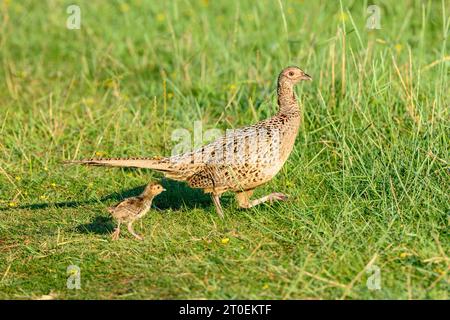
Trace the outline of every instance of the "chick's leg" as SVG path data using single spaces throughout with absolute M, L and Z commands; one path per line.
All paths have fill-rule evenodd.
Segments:
M 133 229 L 132 225 L 134 221 L 130 221 L 128 224 L 128 231 L 135 237 L 140 240 L 143 240 L 143 237 L 137 234 Z
M 118 224 L 118 226 L 117 226 L 112 234 L 112 240 L 118 240 L 119 238 L 120 233 L 120 229 L 121 221 L 119 221 Z

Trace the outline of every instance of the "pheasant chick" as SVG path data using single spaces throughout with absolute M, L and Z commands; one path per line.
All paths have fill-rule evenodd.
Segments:
M 121 224 L 126 222 L 129 231 L 133 236 L 142 241 L 143 237 L 135 233 L 132 224 L 138 219 L 142 218 L 150 209 L 154 197 L 166 190 L 159 184 L 155 183 L 151 183 L 147 185 L 142 194 L 136 197 L 131 197 L 126 199 L 114 206 L 107 209 L 115 220 L 117 220 L 118 225 L 112 236 L 113 241 L 119 238 Z

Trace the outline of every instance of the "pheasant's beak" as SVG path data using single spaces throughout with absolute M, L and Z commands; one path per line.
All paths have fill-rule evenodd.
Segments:
M 166 191 L 167 191 L 164 187 L 162 190 L 163 192 Z
M 312 77 L 305 73 L 304 73 L 301 78 L 303 80 L 312 80 Z

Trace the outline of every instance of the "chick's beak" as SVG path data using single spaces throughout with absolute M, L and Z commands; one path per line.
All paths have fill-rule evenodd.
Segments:
M 304 73 L 301 78 L 303 80 L 312 80 L 312 77 L 305 73 Z
M 162 188 L 163 193 L 164 191 L 168 191 L 164 188 Z

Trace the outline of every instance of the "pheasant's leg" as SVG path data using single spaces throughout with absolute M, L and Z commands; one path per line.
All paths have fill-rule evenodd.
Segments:
M 130 221 L 128 224 L 128 231 L 135 237 L 140 240 L 143 240 L 143 237 L 134 232 L 132 225 L 134 221 Z
M 240 207 L 243 208 L 250 208 L 257 205 L 265 202 L 270 201 L 270 202 L 278 200 L 283 201 L 287 199 L 287 195 L 285 195 L 281 193 L 272 193 L 270 194 L 254 200 L 250 200 L 251 195 L 253 194 L 253 190 L 247 190 L 249 191 L 245 191 L 237 193 L 236 194 L 236 198 Z
M 220 196 L 216 194 L 211 194 L 212 199 L 216 208 L 216 210 L 219 216 L 220 216 L 223 220 L 224 216 L 222 208 L 220 201 Z
M 115 229 L 112 235 L 112 240 L 118 240 L 120 233 L 120 226 L 121 222 L 119 220 L 118 225 Z

